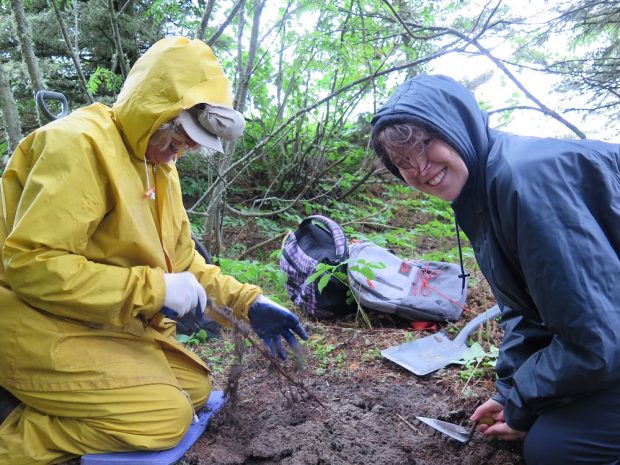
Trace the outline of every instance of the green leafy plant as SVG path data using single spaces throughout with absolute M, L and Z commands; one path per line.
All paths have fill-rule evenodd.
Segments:
M 271 298 L 279 303 L 287 299 L 284 286 L 286 282 L 286 276 L 274 263 L 263 263 L 255 261 L 241 260 L 220 257 L 214 259 L 221 268 L 223 272 L 232 276 L 241 282 L 250 283 L 258 285 L 269 294 Z
M 319 279 L 317 286 L 318 291 L 322 292 L 332 278 L 336 279 L 342 283 L 347 287 L 347 302 L 352 303 L 355 299 L 354 294 L 352 293 L 348 279 L 347 274 L 344 270 L 347 265 L 351 271 L 358 272 L 371 281 L 376 278 L 373 269 L 383 269 L 387 266 L 381 262 L 370 262 L 360 259 L 354 265 L 350 265 L 348 259 L 336 265 L 332 265 L 320 262 L 317 266 L 316 271 L 309 276 L 306 281 L 309 284 Z M 367 314 L 357 301 L 358 314 L 368 327 L 372 329 L 372 325 Z
M 189 346 L 196 346 L 202 343 L 207 342 L 209 338 L 207 333 L 205 329 L 200 329 L 200 330 L 190 335 L 182 334 L 177 334 L 176 338 L 178 342 L 185 344 Z
M 332 265 L 324 263 L 319 263 L 317 266 L 316 271 L 309 276 L 306 281 L 309 284 L 318 279 L 317 287 L 320 293 L 325 288 L 332 277 L 335 278 L 347 286 L 349 285 L 347 275 L 343 268 L 347 265 L 350 270 L 353 271 L 358 272 L 368 279 L 371 280 L 375 279 L 375 275 L 372 269 L 385 269 L 386 265 L 381 262 L 368 262 L 360 258 L 355 265 L 349 265 L 348 259 L 337 265 Z
M 332 278 L 336 279 L 344 284 L 348 283 L 347 275 L 343 268 L 345 267 L 346 261 L 337 265 L 332 265 L 324 263 L 319 263 L 316 268 L 316 271 L 307 278 L 306 283 L 310 284 L 319 279 L 317 286 L 318 291 L 322 292 Z
M 191 335 L 177 335 L 177 340 L 187 346 L 191 350 L 199 349 L 197 352 L 201 358 L 206 362 L 215 378 L 216 382 L 220 377 L 224 375 L 229 366 L 233 363 L 235 346 L 233 341 L 226 331 L 221 338 L 209 338 L 206 331 L 201 330 Z
M 105 90 L 111 92 L 117 92 L 120 90 L 123 80 L 122 76 L 116 74 L 109 69 L 98 66 L 95 71 L 90 76 L 87 83 L 87 88 L 90 93 L 94 95 L 97 93 L 102 83 Z
M 380 360 L 382 359 L 381 351 L 379 349 L 375 348 L 370 348 L 363 353 L 361 357 L 361 362 L 366 362 Z
M 466 382 L 463 391 L 472 379 L 480 379 L 485 373 L 484 367 L 494 368 L 496 364 L 497 358 L 500 350 L 492 344 L 487 352 L 484 349 L 479 342 L 474 342 L 465 352 L 461 360 L 451 361 L 455 363 L 463 365 L 463 369 L 459 373 L 459 377 Z
M 318 375 L 322 375 L 330 368 L 340 369 L 345 362 L 344 355 L 340 353 L 335 353 L 336 345 L 331 343 L 324 343 L 322 337 L 312 337 L 308 342 L 308 348 L 309 348 L 315 363 L 315 373 Z

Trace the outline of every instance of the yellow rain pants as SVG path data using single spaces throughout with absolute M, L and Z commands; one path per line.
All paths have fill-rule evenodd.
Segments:
M 190 359 L 179 353 L 165 350 L 165 355 L 176 378 L 169 384 L 153 384 L 112 389 L 103 389 L 68 392 L 34 392 L 12 391 L 16 396 L 25 403 L 16 408 L 0 426 L 0 465 L 40 465 L 55 464 L 89 453 L 120 452 L 140 450 L 160 450 L 173 447 L 183 438 L 191 423 L 194 411 L 202 408 L 210 395 L 211 385 L 209 372 L 200 368 Z

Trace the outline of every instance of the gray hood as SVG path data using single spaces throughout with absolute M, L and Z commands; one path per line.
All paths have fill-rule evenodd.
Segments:
M 452 78 L 440 75 L 433 76 L 421 75 L 408 80 L 398 87 L 371 121 L 373 137 L 385 127 L 396 123 L 413 122 L 422 126 L 431 132 L 437 134 L 454 148 L 464 160 L 470 174 L 470 178 L 463 192 L 469 191 L 471 185 L 475 184 L 480 172 L 480 167 L 487 160 L 490 144 L 487 114 L 480 109 L 473 94 Z M 390 161 L 385 153 L 376 153 L 388 169 L 402 179 L 398 170 Z

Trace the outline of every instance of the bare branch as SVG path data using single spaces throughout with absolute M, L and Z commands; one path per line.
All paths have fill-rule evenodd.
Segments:
M 526 96 L 540 107 L 542 111 L 559 121 L 581 138 L 586 138 L 585 134 L 575 126 L 559 114 L 548 107 L 527 89 L 506 66 L 501 60 L 496 57 L 476 39 L 469 37 L 456 29 L 445 27 L 427 27 L 417 24 L 415 26 L 420 29 L 426 29 L 430 31 L 435 31 L 443 33 L 448 33 L 477 48 L 481 54 L 490 59 Z M 388 0 L 382 0 L 390 9 L 398 21 L 409 34 L 415 37 L 409 26 L 400 17 Z
M 196 34 L 196 38 L 200 40 L 204 40 L 204 36 L 207 26 L 215 5 L 215 0 L 209 0 L 201 19 L 200 25 Z
M 94 101 L 93 97 L 88 90 L 87 82 L 81 68 L 79 55 L 73 49 L 71 45 L 71 41 L 64 21 L 55 0 L 49 0 L 53 6 L 56 17 L 64 39 L 67 51 L 71 57 L 75 67 L 81 87 L 89 103 L 93 103 Z
M 214 34 L 206 41 L 207 45 L 212 46 L 232 21 L 232 19 L 236 16 L 239 11 L 245 4 L 245 0 L 238 0 L 236 4 L 233 7 L 230 13 Z M 204 36 L 204 30 L 203 33 Z

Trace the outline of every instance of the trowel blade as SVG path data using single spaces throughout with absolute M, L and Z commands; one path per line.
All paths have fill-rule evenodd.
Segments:
M 471 431 L 464 427 L 463 426 L 436 419 L 423 417 L 415 417 L 420 421 L 430 426 L 444 434 L 460 442 L 464 443 L 468 442 L 471 436 Z

